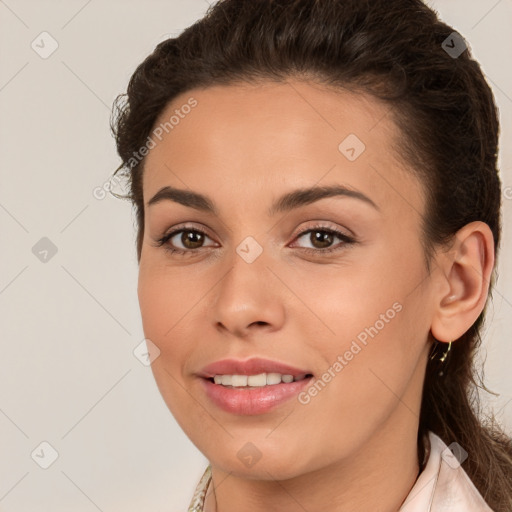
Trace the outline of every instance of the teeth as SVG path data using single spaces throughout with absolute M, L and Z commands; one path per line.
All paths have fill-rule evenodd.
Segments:
M 230 375 L 222 375 L 221 382 L 222 385 L 231 385 L 232 383 L 232 376 Z
M 268 385 L 274 385 L 282 383 L 280 382 L 287 383 L 304 379 L 307 375 L 301 374 L 294 378 L 293 375 L 276 373 L 263 373 L 256 375 L 214 375 L 214 383 L 226 386 L 239 387 L 262 387 Z
M 266 375 L 267 374 L 263 373 L 261 374 L 248 376 L 247 383 L 248 386 L 259 387 L 265 386 L 267 382 L 266 381 Z
M 277 373 L 268 373 L 266 376 L 266 384 L 269 385 L 273 385 L 281 383 L 281 374 Z
M 248 384 L 248 376 L 244 375 L 233 375 L 231 379 L 231 385 L 236 387 L 241 386 L 247 386 Z

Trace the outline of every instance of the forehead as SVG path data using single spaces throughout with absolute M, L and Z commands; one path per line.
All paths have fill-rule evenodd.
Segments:
M 264 82 L 256 84 L 231 84 L 191 90 L 178 96 L 162 111 L 153 128 L 152 138 L 155 143 L 146 158 L 143 185 L 145 202 L 163 186 L 170 184 L 226 199 L 235 190 L 239 193 L 241 202 L 262 197 L 257 191 L 274 191 L 306 186 L 341 183 L 360 188 L 380 202 L 391 203 L 416 201 L 416 209 L 422 209 L 419 183 L 400 158 L 396 144 L 400 134 L 390 115 L 390 107 L 367 95 L 326 88 L 313 83 L 290 80 L 284 83 Z

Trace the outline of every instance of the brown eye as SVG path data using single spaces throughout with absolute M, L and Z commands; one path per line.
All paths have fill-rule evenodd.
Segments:
M 318 226 L 302 232 L 297 236 L 298 240 L 309 234 L 308 240 L 312 247 L 301 247 L 304 251 L 315 254 L 324 254 L 343 249 L 344 247 L 355 244 L 355 239 L 335 229 Z M 336 238 L 342 241 L 341 242 L 333 246 L 332 245 Z
M 188 249 L 195 249 L 200 247 L 204 240 L 204 236 L 205 236 L 202 232 L 189 230 L 183 230 L 181 235 L 180 240 L 184 247 Z
M 192 229 L 192 228 L 187 229 L 181 228 L 183 229 L 177 229 L 165 235 L 157 241 L 157 246 L 165 246 L 165 249 L 172 253 L 181 254 L 192 253 L 204 247 L 209 247 L 204 245 L 205 238 L 209 238 L 207 234 L 201 230 L 196 228 Z
M 322 249 L 329 247 L 333 243 L 334 235 L 330 232 L 323 230 L 315 230 L 310 232 L 310 240 L 315 248 Z

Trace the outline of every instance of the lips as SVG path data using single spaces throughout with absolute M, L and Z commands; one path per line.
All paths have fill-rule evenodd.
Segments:
M 217 375 L 255 375 L 263 373 L 279 373 L 283 375 L 292 375 L 294 378 L 305 375 L 313 375 L 311 371 L 307 369 L 303 369 L 291 366 L 283 363 L 262 358 L 253 358 L 243 361 L 244 360 L 226 359 L 217 361 L 206 366 L 199 372 L 199 376 L 206 379 L 210 379 Z
M 275 410 L 288 403 L 295 397 L 305 390 L 310 383 L 313 377 L 309 377 L 301 380 L 288 383 L 283 383 L 254 388 L 241 388 L 227 387 L 213 383 L 210 379 L 200 379 L 200 385 L 205 395 L 214 406 L 227 413 L 237 415 L 249 416 L 270 413 Z

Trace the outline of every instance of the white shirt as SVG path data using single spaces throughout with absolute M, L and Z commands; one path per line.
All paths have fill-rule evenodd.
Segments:
M 429 430 L 430 449 L 427 463 L 398 512 L 494 512 L 487 504 L 460 464 L 458 459 L 441 439 Z M 207 489 L 211 480 L 211 466 L 209 465 L 206 469 L 200 481 L 197 486 L 187 512 L 202 512 Z
M 457 458 L 442 440 L 434 432 L 429 431 L 430 451 L 428 462 L 416 481 L 399 511 L 400 512 L 493 512 L 481 495 L 460 464 Z

